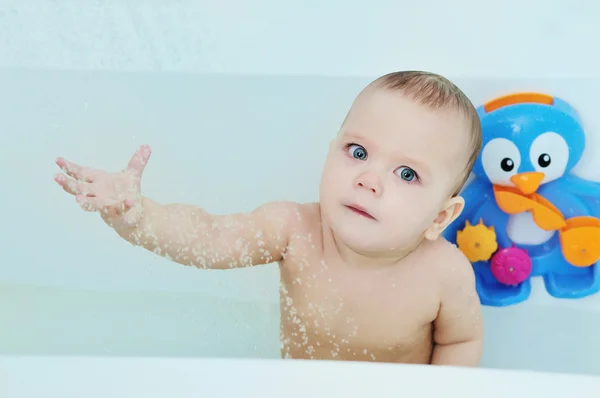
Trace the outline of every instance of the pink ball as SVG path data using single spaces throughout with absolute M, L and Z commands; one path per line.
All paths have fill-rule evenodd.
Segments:
M 532 269 L 532 261 L 525 250 L 513 246 L 513 247 L 501 249 L 493 256 L 490 263 L 493 276 L 501 283 L 508 285 L 516 285 L 524 281 L 530 276 Z

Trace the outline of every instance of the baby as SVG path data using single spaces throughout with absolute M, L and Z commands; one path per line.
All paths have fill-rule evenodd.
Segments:
M 478 366 L 482 350 L 483 326 L 472 266 L 460 251 L 440 236 L 444 230 L 462 211 L 464 201 L 458 194 L 468 177 L 481 146 L 481 128 L 474 106 L 455 85 L 441 76 L 425 72 L 406 71 L 388 74 L 372 82 L 357 96 L 336 137 L 331 141 L 322 176 L 318 203 L 269 202 L 248 213 L 216 215 L 189 204 L 160 204 L 140 194 L 140 181 L 151 150 L 144 145 L 135 153 L 124 171 L 116 173 L 90 169 L 59 158 L 56 163 L 66 174 L 56 174 L 55 180 L 85 210 L 99 212 L 104 221 L 126 240 L 181 264 L 213 269 L 228 269 L 278 262 L 280 266 L 281 354 L 285 358 L 352 360 L 464 366 Z

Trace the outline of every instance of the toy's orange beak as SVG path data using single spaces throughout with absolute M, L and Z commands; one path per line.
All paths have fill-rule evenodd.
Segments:
M 524 173 L 517 174 L 511 177 L 510 180 L 524 195 L 528 195 L 536 192 L 539 188 L 540 184 L 544 177 L 544 174 L 540 172 L 528 172 Z

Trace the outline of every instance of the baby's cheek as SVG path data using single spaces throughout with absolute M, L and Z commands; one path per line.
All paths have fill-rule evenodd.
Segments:
M 348 175 L 348 171 L 339 169 L 331 169 L 325 176 L 326 185 L 325 183 L 323 188 L 330 192 L 337 192 L 344 189 L 348 189 L 352 187 L 352 176 Z
M 405 203 L 399 204 L 394 208 L 395 217 L 398 221 L 397 224 L 405 231 L 405 235 L 409 235 L 413 231 L 420 231 L 428 227 L 431 221 L 428 209 L 427 204 L 422 201 L 417 201 L 411 204 Z

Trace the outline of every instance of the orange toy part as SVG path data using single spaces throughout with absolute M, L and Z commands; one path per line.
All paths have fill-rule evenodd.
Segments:
M 539 188 L 540 184 L 544 177 L 544 174 L 540 172 L 527 172 L 514 175 L 509 180 L 524 194 L 528 195 L 536 192 Z
M 567 220 L 567 224 L 560 234 L 561 247 L 564 258 L 572 265 L 580 267 L 585 267 L 595 264 L 600 258 L 600 220 L 594 217 L 574 217 Z
M 552 96 L 545 94 L 530 92 L 526 92 L 522 93 L 517 93 L 511 94 L 497 98 L 488 102 L 483 105 L 485 112 L 491 112 L 505 106 L 522 103 L 537 103 L 551 105 L 554 101 Z
M 549 201 L 540 195 L 535 193 L 524 195 L 518 188 L 499 186 L 494 185 L 493 189 L 497 204 L 501 210 L 509 214 L 516 214 L 529 211 L 537 225 L 544 230 L 551 231 L 555 230 L 559 231 L 562 252 L 566 261 L 575 266 L 586 267 L 595 264 L 600 258 L 600 222 L 599 218 L 582 216 L 565 219 L 561 212 Z
M 500 209 L 506 213 L 511 214 L 516 214 L 528 211 L 532 213 L 534 220 L 539 227 L 547 231 L 558 230 L 566 225 L 564 217 L 558 209 L 547 200 L 540 195 L 535 193 L 528 195 L 524 195 L 516 188 L 494 185 L 493 189 L 496 201 Z
M 481 218 L 479 224 L 473 226 L 467 221 L 463 230 L 458 231 L 456 241 L 459 248 L 471 263 L 489 260 L 491 256 L 498 248 L 495 231 L 493 226 L 488 227 L 483 224 L 483 220 Z

